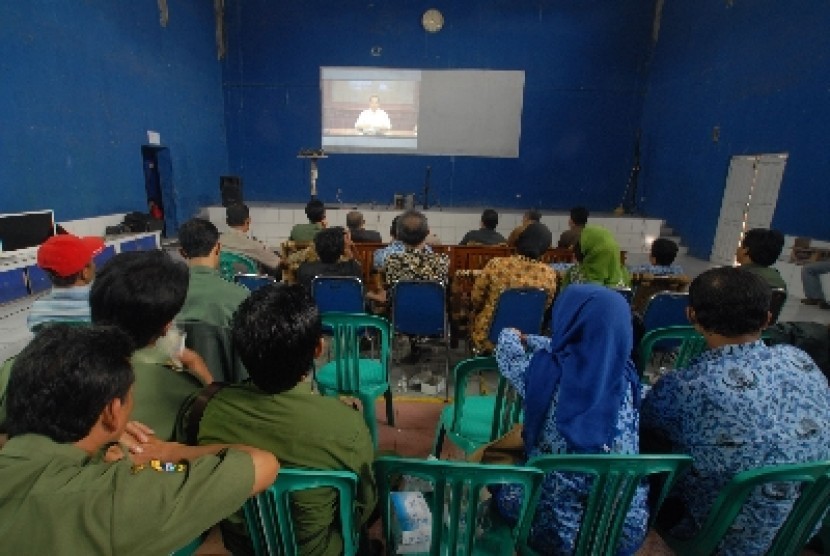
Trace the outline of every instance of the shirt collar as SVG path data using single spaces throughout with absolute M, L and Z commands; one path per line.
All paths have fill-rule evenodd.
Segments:
M 727 358 L 740 359 L 746 358 L 750 353 L 767 347 L 760 338 L 757 340 L 741 344 L 730 344 L 705 351 L 699 356 L 699 361 L 717 362 Z
M 153 364 L 167 366 L 171 364 L 170 356 L 160 348 L 154 345 L 146 346 L 135 351 L 130 359 L 134 363 Z

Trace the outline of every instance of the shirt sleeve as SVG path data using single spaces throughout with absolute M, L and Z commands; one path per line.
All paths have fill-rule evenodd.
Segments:
M 546 337 L 529 335 L 526 338 L 527 344 L 531 351 L 526 351 L 519 336 L 513 331 L 505 328 L 500 334 L 495 353 L 500 372 L 522 396 L 526 396 L 525 374 L 534 350 L 545 348 L 549 345 L 549 341 Z
M 479 310 L 487 297 L 487 292 L 490 286 L 492 269 L 489 262 L 475 281 L 471 293 L 471 303 L 474 310 Z
M 663 432 L 670 439 L 676 438 L 680 428 L 680 419 L 682 419 L 682 400 L 678 400 L 679 383 L 675 372 L 670 372 L 660 378 L 657 382 L 648 392 L 641 406 L 640 412 L 641 428 L 650 429 Z
M 156 471 L 149 464 L 138 470 L 127 461 L 119 462 L 114 490 L 111 533 L 113 554 L 165 554 L 182 547 L 197 537 L 211 526 L 240 508 L 250 494 L 254 481 L 254 466 L 250 455 L 239 450 L 227 449 L 216 455 L 204 456 L 188 463 L 183 471 Z

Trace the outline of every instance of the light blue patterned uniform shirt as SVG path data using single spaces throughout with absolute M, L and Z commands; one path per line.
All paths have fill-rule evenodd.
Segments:
M 589 478 L 580 474 L 554 472 L 546 475 L 543 481 L 541 496 L 530 531 L 530 545 L 541 553 L 552 555 L 569 555 L 573 552 L 589 486 Z M 525 377 L 533 352 L 540 349 L 549 349 L 551 338 L 532 335 L 526 336 L 527 350 L 523 346 L 518 336 L 505 329 L 501 334 L 495 354 L 500 371 L 524 398 L 526 390 Z M 639 487 L 625 520 L 618 555 L 630 555 L 636 552 L 645 537 L 648 514 L 646 505 L 647 487 Z M 609 453 L 636 454 L 639 450 L 639 418 L 633 403 L 633 395 L 631 391 L 625 396 L 617 418 L 616 431 L 612 444 L 609 448 Z M 556 427 L 555 414 L 557 393 L 555 393 L 537 446 L 528 449 L 528 457 L 547 454 L 569 453 L 567 443 Z M 521 487 L 511 485 L 500 489 L 496 497 L 496 503 L 501 514 L 509 518 L 517 518 L 522 492 Z
M 825 377 L 805 352 L 788 345 L 768 347 L 760 340 L 750 343 L 726 346 L 705 352 L 693 360 L 687 368 L 669 372 L 657 382 L 646 397 L 641 412 L 643 428 L 661 431 L 671 441 L 674 451 L 691 455 L 694 460 L 692 469 L 679 480 L 672 492 L 683 501 L 693 520 L 682 523 L 672 532 L 679 536 L 692 535 L 703 522 L 719 491 L 738 472 L 764 466 L 789 463 L 802 463 L 830 459 L 830 391 Z M 798 494 L 792 485 L 782 484 L 777 488 L 758 489 L 747 500 L 741 513 L 721 546 L 721 553 L 728 555 L 764 554 Z
M 52 288 L 51 292 L 35 300 L 27 317 L 27 324 L 30 330 L 39 325 L 49 322 L 64 322 L 68 321 L 79 322 L 91 322 L 90 314 L 89 297 L 91 285 L 68 287 Z

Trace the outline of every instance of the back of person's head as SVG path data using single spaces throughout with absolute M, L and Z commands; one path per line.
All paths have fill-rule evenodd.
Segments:
M 329 264 L 337 262 L 343 254 L 345 249 L 345 230 L 341 227 L 332 227 L 321 230 L 315 235 L 313 240 L 316 252 L 321 262 Z
M 274 284 L 264 287 L 252 293 L 240 306 L 234 315 L 232 332 L 233 342 L 254 384 L 266 393 L 275 394 L 295 387 L 311 369 L 322 331 L 321 319 L 316 304 L 303 287 L 299 285 Z
M 734 267 L 720 267 L 706 271 L 693 280 L 689 289 L 689 305 L 693 312 L 694 321 L 705 330 L 727 337 L 735 337 L 758 332 L 767 325 L 771 294 L 768 284 L 756 274 Z
M 570 211 L 570 218 L 573 223 L 577 226 L 585 226 L 587 222 L 589 215 L 588 211 L 585 207 L 579 206 L 577 207 L 573 207 Z
M 127 252 L 116 255 L 104 266 L 93 283 L 90 293 L 91 320 L 97 324 L 116 325 L 128 333 L 138 348 L 145 347 L 164 333 L 165 326 L 171 322 L 184 304 L 189 282 L 189 272 L 186 265 L 173 259 L 164 251 L 155 250 L 139 252 Z
M 229 227 L 240 227 L 245 225 L 250 216 L 250 212 L 248 206 L 242 203 L 238 203 L 230 205 L 226 209 L 226 222 Z
M 653 257 L 656 265 L 665 266 L 671 265 L 674 261 L 678 252 L 678 245 L 672 240 L 664 238 L 658 238 L 652 242 L 650 253 L 651 257 Z
M 539 222 L 532 222 L 522 232 L 517 239 L 516 244 L 516 250 L 518 254 L 536 260 L 538 260 L 552 244 L 552 233 L 545 225 Z
M 43 328 L 18 355 L 13 364 L 7 388 L 6 408 L 7 416 L 6 425 L 10 437 L 31 433 L 43 435 L 59 443 L 77 442 L 88 435 L 106 406 L 115 399 L 126 400 L 135 376 L 129 361 L 134 346 L 129 337 L 122 331 L 114 327 L 81 327 L 62 324 L 53 324 Z
M 485 209 L 482 214 L 481 218 L 481 222 L 484 227 L 490 230 L 495 230 L 498 224 L 499 219 L 497 211 L 493 209 Z
M 181 254 L 186 258 L 197 258 L 209 256 L 216 246 L 219 240 L 219 234 L 218 230 L 214 224 L 207 220 L 199 218 L 192 218 L 181 225 L 179 229 L 178 234 L 181 250 Z
M 773 265 L 781 254 L 784 245 L 785 239 L 783 234 L 776 230 L 759 228 L 755 228 L 746 232 L 742 241 L 741 245 L 746 251 L 747 256 L 756 264 L 767 267 Z
M 362 213 L 358 211 L 350 211 L 346 217 L 346 223 L 348 228 L 353 229 L 359 229 L 364 223 L 364 219 Z
M 409 246 L 417 246 L 424 242 L 429 233 L 428 221 L 425 215 L 419 211 L 411 209 L 404 212 L 400 217 L 397 224 L 397 239 Z
M 400 219 L 400 215 L 398 215 L 393 218 L 390 228 L 390 235 L 393 239 L 397 239 L 398 227 L 398 223 Z
M 307 204 L 305 208 L 305 213 L 308 219 L 312 223 L 317 223 L 321 222 L 325 219 L 326 213 L 324 203 L 318 199 L 312 199 Z
M 539 222 L 542 216 L 541 212 L 537 209 L 530 209 L 524 213 L 524 219 L 528 222 Z
M 102 250 L 105 245 L 103 239 L 96 237 L 80 237 L 69 234 L 60 234 L 49 237 L 44 243 L 39 246 L 37 253 L 37 265 L 45 270 L 53 285 L 57 287 L 68 287 L 74 285 L 81 279 L 85 269 L 91 268 L 94 256 Z M 94 273 L 90 269 L 90 281 Z

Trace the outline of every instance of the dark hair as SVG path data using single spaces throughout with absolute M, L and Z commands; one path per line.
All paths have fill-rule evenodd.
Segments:
M 249 217 L 249 210 L 248 206 L 242 203 L 237 203 L 231 205 L 226 208 L 226 222 L 228 226 L 234 227 L 243 226 Z
M 771 294 L 769 286 L 757 275 L 737 267 L 721 267 L 708 270 L 693 280 L 689 289 L 689 305 L 693 309 L 696 322 L 704 329 L 728 337 L 735 337 L 760 331 L 767 323 Z
M 183 256 L 186 258 L 203 257 L 208 256 L 218 243 L 219 239 L 219 234 L 218 230 L 214 224 L 207 220 L 199 218 L 192 218 L 181 225 L 178 231 L 178 236 Z
M 59 443 L 77 442 L 88 435 L 108 403 L 115 399 L 125 399 L 135 378 L 129 361 L 134 347 L 129 337 L 122 331 L 114 327 L 81 327 L 55 323 L 43 328 L 17 356 L 12 367 L 7 388 L 6 412 L 6 426 L 10 437 L 30 433 L 43 435 Z
M 276 394 L 293 388 L 312 369 L 314 353 L 322 332 L 321 319 L 316 305 L 303 286 L 296 284 L 290 285 L 276 284 L 260 288 L 243 301 L 234 316 L 232 332 L 233 342 L 254 384 L 262 390 L 270 394 Z
M 68 276 L 61 276 L 49 269 L 43 269 L 47 274 L 51 282 L 54 287 L 71 287 L 81 278 L 83 270 Z
M 397 224 L 397 239 L 410 246 L 416 246 L 422 243 L 429 234 L 429 230 L 427 218 L 421 212 L 411 209 L 404 212 L 400 217 Z
M 90 291 L 90 305 L 92 321 L 97 324 L 117 325 L 130 335 L 137 347 L 145 347 L 162 334 L 165 325 L 171 322 L 184 304 L 189 282 L 189 273 L 186 265 L 173 259 L 164 251 L 155 250 L 149 251 L 120 253 L 113 257 L 96 276 Z
M 313 238 L 314 246 L 320 261 L 329 264 L 337 262 L 344 252 L 345 248 L 345 230 L 341 227 L 331 227 L 319 231 Z
M 305 208 L 305 213 L 308 219 L 312 223 L 318 223 L 325 219 L 326 211 L 323 202 L 317 199 L 312 199 L 307 204 Z
M 481 221 L 485 228 L 491 230 L 495 230 L 498 224 L 499 219 L 497 211 L 493 209 L 485 209 L 482 214 Z
M 397 229 L 398 223 L 400 219 L 400 215 L 398 215 L 393 218 L 390 228 L 390 236 L 395 239 L 397 239 Z
M 584 254 L 581 248 L 581 243 L 578 241 L 574 244 L 573 249 L 574 253 L 574 257 L 577 263 L 582 263 L 584 260 Z
M 538 222 L 540 221 L 542 216 L 541 212 L 537 209 L 530 209 L 523 214 L 528 220 Z
M 570 211 L 570 218 L 573 223 L 578 226 L 585 226 L 587 222 L 589 215 L 588 211 L 585 207 L 579 206 L 577 207 L 573 207 Z
M 532 222 L 521 232 L 516 241 L 516 252 L 531 259 L 538 260 L 545 251 L 551 246 L 552 240 L 552 234 L 548 228 L 543 224 L 539 222 Z
M 773 265 L 781 254 L 784 245 L 785 239 L 783 234 L 776 230 L 759 228 L 755 228 L 746 232 L 740 245 L 747 250 L 748 257 L 756 264 L 767 267 Z
M 351 211 L 347 213 L 346 220 L 347 227 L 351 229 L 355 229 L 360 228 L 364 221 L 363 215 L 358 211 Z
M 664 238 L 658 238 L 651 243 L 650 254 L 654 258 L 657 265 L 664 266 L 671 265 L 675 260 L 678 250 L 678 246 L 674 241 Z

